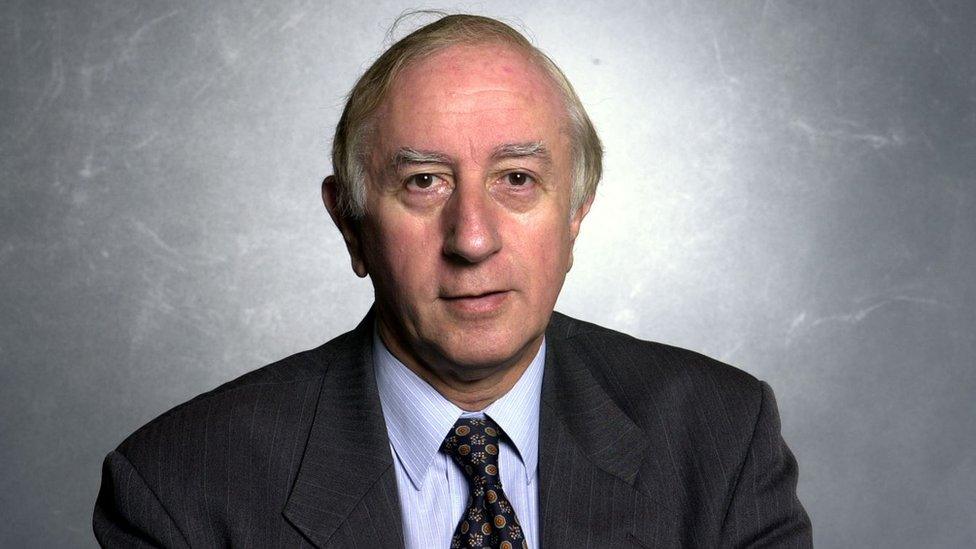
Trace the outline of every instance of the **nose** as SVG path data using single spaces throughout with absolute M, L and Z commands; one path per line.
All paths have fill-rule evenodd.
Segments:
M 488 195 L 487 191 L 482 185 L 467 185 L 459 184 L 443 211 L 445 232 L 444 253 L 449 258 L 469 264 L 476 264 L 489 258 L 500 249 L 501 243 L 493 201 Z

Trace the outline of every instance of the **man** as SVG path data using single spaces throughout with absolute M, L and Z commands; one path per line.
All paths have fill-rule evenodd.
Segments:
M 336 131 L 333 154 L 335 174 L 323 182 L 323 201 L 346 242 L 355 274 L 372 280 L 376 304 L 358 328 L 318 348 L 257 370 L 172 410 L 136 432 L 107 457 L 93 524 L 97 538 L 105 546 L 529 547 L 809 546 L 810 524 L 795 495 L 796 466 L 780 434 L 775 403 L 769 387 L 746 374 L 692 352 L 642 341 L 552 312 L 572 256 L 573 244 L 592 202 L 601 169 L 600 141 L 569 83 L 552 62 L 510 27 L 489 18 L 449 15 L 409 35 L 386 51 L 355 85 Z

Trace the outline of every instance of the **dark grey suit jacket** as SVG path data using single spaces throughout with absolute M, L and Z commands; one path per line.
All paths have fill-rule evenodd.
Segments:
M 539 478 L 542 538 L 544 547 L 672 547 L 811 546 L 811 525 L 795 494 L 797 465 L 781 436 L 776 406 L 769 386 L 743 372 L 690 351 L 644 341 L 555 313 L 549 325 L 541 411 Z M 402 547 L 402 525 L 392 456 L 371 365 L 371 315 L 358 328 L 323 345 L 252 372 L 169 411 L 135 432 L 106 458 L 93 520 L 96 537 L 104 546 L 233 547 Z

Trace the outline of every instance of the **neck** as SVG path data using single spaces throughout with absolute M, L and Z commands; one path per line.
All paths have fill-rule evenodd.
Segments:
M 522 376 L 538 352 L 543 339 L 542 335 L 528 342 L 515 356 L 500 364 L 492 364 L 459 366 L 445 357 L 440 357 L 424 360 L 416 353 L 409 351 L 391 331 L 387 329 L 383 322 L 378 322 L 379 335 L 384 344 L 391 353 L 410 370 L 430 385 L 445 398 L 463 410 L 471 412 L 482 410 L 509 392 Z

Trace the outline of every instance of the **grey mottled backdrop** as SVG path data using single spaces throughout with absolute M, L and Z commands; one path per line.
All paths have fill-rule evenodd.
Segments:
M 641 336 L 699 350 L 739 366 L 770 382 L 778 394 L 786 437 L 801 462 L 800 494 L 812 517 L 819 547 L 959 547 L 976 545 L 976 63 L 976 3 L 963 0 L 549 3 L 462 3 L 445 7 L 495 15 L 521 25 L 569 73 L 606 143 L 606 174 L 559 306 L 562 311 Z M 5 1 L 0 9 L 0 414 L 0 547 L 93 545 L 89 523 L 102 457 L 132 430 L 173 405 L 276 358 L 319 344 L 354 325 L 371 303 L 369 283 L 356 279 L 317 196 L 319 179 L 329 172 L 328 141 L 346 90 L 379 52 L 396 15 L 413 5 L 402 2 L 132 2 L 93 0 L 85 2 Z

